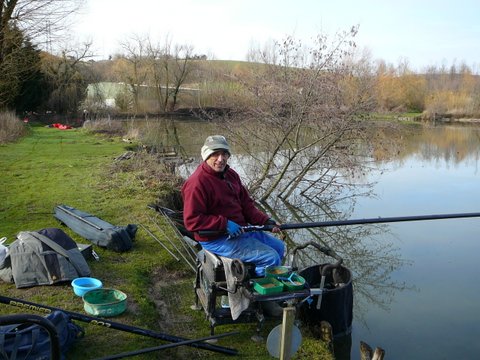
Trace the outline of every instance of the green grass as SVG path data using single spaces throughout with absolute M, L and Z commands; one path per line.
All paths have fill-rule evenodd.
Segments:
M 164 191 L 164 186 L 148 186 L 135 171 L 116 171 L 117 167 L 112 165 L 115 157 L 125 152 L 125 144 L 118 139 L 102 137 L 77 129 L 64 131 L 53 128 L 33 126 L 28 136 L 15 143 L 0 146 L 0 237 L 7 236 L 10 243 L 18 232 L 53 227 L 60 227 L 79 243 L 89 243 L 62 225 L 53 216 L 53 208 L 59 204 L 66 204 L 95 215 L 115 225 L 144 224 L 166 243 L 166 236 L 178 241 L 170 227 L 145 206 L 157 199 L 159 191 Z M 100 257 L 99 261 L 90 260 L 89 265 L 93 276 L 102 280 L 105 287 L 117 288 L 128 295 L 128 310 L 123 314 L 110 320 L 175 336 L 193 338 L 209 336 L 209 326 L 203 312 L 195 312 L 190 309 L 194 299 L 192 285 L 195 275 L 182 261 L 177 262 L 150 236 L 139 227 L 133 249 L 124 253 L 117 253 L 94 246 Z M 68 355 L 68 359 L 90 359 L 160 345 L 166 342 L 130 333 L 75 321 L 85 329 L 85 337 L 77 341 Z M 0 291 L 4 296 L 16 298 L 84 314 L 82 299 L 74 295 L 69 284 L 16 289 L 14 284 L 0 282 Z M 255 330 L 255 324 L 217 326 L 216 333 L 240 331 L 239 335 L 219 339 L 218 345 L 238 349 L 240 358 L 270 359 L 264 343 L 255 343 L 249 339 Z M 219 359 L 232 357 L 184 346 L 156 353 L 151 353 L 135 357 L 143 359 L 170 358 L 212 358 Z M 295 359 L 331 359 L 321 341 L 305 336 L 302 346 Z M 26 310 L 0 303 L 0 315 L 26 312 Z M 261 334 L 266 338 L 269 332 L 279 322 L 268 322 Z M 151 221 L 152 215 L 164 230 L 155 232 L 155 226 Z
M 393 113 L 392 112 L 388 113 L 381 113 L 375 112 L 377 113 L 372 113 L 368 115 L 371 119 L 377 120 L 392 121 L 399 121 L 411 123 L 416 123 L 421 116 L 423 114 L 415 112 Z

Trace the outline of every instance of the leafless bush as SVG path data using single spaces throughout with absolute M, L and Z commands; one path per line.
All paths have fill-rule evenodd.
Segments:
M 13 112 L 0 112 L 0 144 L 9 142 L 14 141 L 22 136 L 26 133 L 26 129 L 23 123 L 17 118 Z
M 96 133 L 101 133 L 109 135 L 120 136 L 124 134 L 125 130 L 122 121 L 107 119 L 101 119 L 97 120 L 88 120 L 84 122 L 83 127 L 85 130 Z
M 244 172 L 255 175 L 247 181 L 250 191 L 262 202 L 274 197 L 292 201 L 297 195 L 320 202 L 334 201 L 343 192 L 358 185 L 358 177 L 369 165 L 365 153 L 372 151 L 367 147 L 375 145 L 365 141 L 370 135 L 367 121 L 359 121 L 359 116 L 372 110 L 374 103 L 373 91 L 374 79 L 368 66 L 357 67 L 351 60 L 357 28 L 353 27 L 351 31 L 339 34 L 332 42 L 326 36 L 318 36 L 314 47 L 306 47 L 300 42 L 290 37 L 265 51 L 259 51 L 255 60 L 263 62 L 264 66 L 254 68 L 249 75 L 243 77 L 243 93 L 249 96 L 251 105 L 245 109 L 239 109 L 229 121 L 232 140 L 255 160 L 248 163 L 251 168 Z
M 139 139 L 141 134 L 140 129 L 139 129 L 136 127 L 132 127 L 130 126 L 127 131 L 126 135 L 126 139 L 130 140 L 131 141 L 135 141 Z
M 155 193 L 156 198 L 155 202 L 164 206 L 171 207 L 177 209 L 181 208 L 179 189 L 184 180 L 179 176 L 175 175 L 175 167 L 180 160 L 164 158 L 156 154 L 143 150 L 137 151 L 129 151 L 117 158 L 111 167 L 111 176 L 115 177 L 124 174 L 122 185 L 131 189 L 140 187 L 142 189 Z

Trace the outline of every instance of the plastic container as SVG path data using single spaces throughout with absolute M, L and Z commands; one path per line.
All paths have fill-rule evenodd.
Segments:
M 272 277 L 265 277 L 263 278 L 255 279 L 254 282 L 254 290 L 260 294 L 265 295 L 274 294 L 279 293 L 283 291 L 283 284 L 279 281 L 276 279 Z
M 286 279 L 281 279 L 281 281 L 287 291 L 294 291 L 303 289 L 305 285 L 306 280 L 301 276 L 295 273 L 293 273 Z
M 87 291 L 98 289 L 103 287 L 103 286 L 102 282 L 98 279 L 89 277 L 81 277 L 73 280 L 71 284 L 73 288 L 74 293 L 78 296 L 83 296 Z
M 273 277 L 277 279 L 280 277 L 287 277 L 290 275 L 291 271 L 290 267 L 284 266 L 270 266 L 265 269 L 265 277 Z
M 107 317 L 119 315 L 125 311 L 127 307 L 127 294 L 115 289 L 101 288 L 101 289 L 92 290 L 85 293 L 83 297 L 84 305 L 84 310 L 91 315 Z

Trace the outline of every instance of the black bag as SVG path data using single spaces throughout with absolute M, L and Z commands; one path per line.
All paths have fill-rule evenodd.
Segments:
M 133 245 L 133 241 L 137 230 L 137 225 L 131 224 L 124 226 L 115 226 L 97 217 L 82 211 L 66 205 L 57 205 L 54 209 L 54 217 L 67 226 L 79 235 L 89 240 L 94 244 L 118 252 L 123 252 L 131 249 Z
M 42 326 L 38 324 L 18 324 L 14 325 L 6 325 L 0 327 L 0 358 L 5 359 L 12 360 L 16 359 L 21 360 L 47 360 L 51 358 L 51 340 L 48 331 Z M 58 335 L 61 355 L 62 360 L 66 358 L 66 354 L 76 340 L 83 337 L 84 333 L 83 329 L 71 321 L 70 317 L 65 313 L 61 311 L 54 311 L 45 317 L 55 328 Z

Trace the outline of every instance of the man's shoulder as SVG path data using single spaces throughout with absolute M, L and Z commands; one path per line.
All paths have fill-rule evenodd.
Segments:
M 201 163 L 195 170 L 186 180 L 183 186 L 188 185 L 194 185 L 203 182 L 205 178 L 206 178 L 208 174 L 206 173 L 202 167 Z
M 239 175 L 233 168 L 229 167 L 227 171 L 225 172 L 225 176 L 229 178 L 232 178 L 240 180 L 240 176 Z

